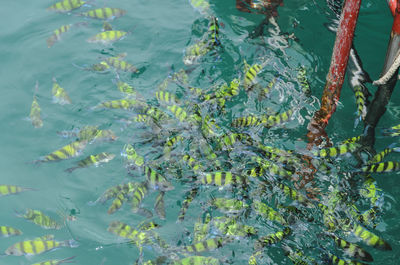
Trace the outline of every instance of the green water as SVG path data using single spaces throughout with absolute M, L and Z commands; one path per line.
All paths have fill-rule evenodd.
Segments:
M 138 125 L 125 126 L 120 120 L 132 116 L 129 112 L 121 110 L 91 110 L 100 102 L 123 97 L 112 81 L 117 77 L 113 71 L 103 74 L 81 70 L 107 57 L 127 53 L 126 60 L 141 69 L 139 74 L 120 73 L 120 78 L 135 87 L 142 98 L 152 105 L 158 105 L 154 95 L 158 85 L 175 69 L 187 68 L 182 61 L 185 48 L 195 43 L 207 29 L 208 20 L 185 0 L 155 1 L 97 1 L 65 15 L 46 10 L 52 1 L 7 1 L 0 10 L 2 29 L 0 34 L 1 82 L 2 91 L 0 152 L 1 184 L 12 184 L 36 189 L 16 195 L 1 197 L 0 204 L 2 210 L 0 225 L 9 225 L 22 230 L 24 235 L 0 239 L 0 253 L 16 242 L 54 233 L 57 240 L 77 239 L 79 248 L 65 248 L 29 257 L 0 256 L 0 264 L 30 264 L 49 259 L 61 259 L 76 255 L 75 264 L 133 264 L 140 254 L 137 247 L 108 232 L 107 227 L 111 221 L 119 220 L 135 226 L 146 219 L 142 216 L 131 212 L 129 202 L 113 215 L 106 214 L 110 203 L 91 205 L 107 188 L 129 181 L 140 181 L 144 179 L 139 169 L 132 171 L 133 176 L 129 175 L 121 151 L 126 143 L 134 144 L 138 152 L 150 163 L 163 152 L 162 141 L 143 142 L 152 132 L 151 128 Z M 211 1 L 211 13 L 219 18 L 221 47 L 216 49 L 216 54 L 204 57 L 189 76 L 190 85 L 210 90 L 235 78 L 243 78 L 243 59 L 250 64 L 268 61 L 262 74 L 263 86 L 276 75 L 281 79 L 266 100 L 258 101 L 256 93 L 247 94 L 242 90 L 239 95 L 227 103 L 225 114 L 219 114 L 214 117 L 222 132 L 229 132 L 232 119 L 249 114 L 262 114 L 267 106 L 279 112 L 295 108 L 294 119 L 283 126 L 263 130 L 252 128 L 244 130 L 255 139 L 276 147 L 304 151 L 306 143 L 306 126 L 314 111 L 318 108 L 335 36 L 324 27 L 328 10 L 324 1 L 285 1 L 285 5 L 279 8 L 278 22 L 281 32 L 294 33 L 298 41 L 288 40 L 288 47 L 270 46 L 273 39 L 268 32 L 264 38 L 249 39 L 248 34 L 264 19 L 263 15 L 243 13 L 235 9 L 235 1 Z M 230 197 L 233 190 L 202 186 L 199 195 L 190 206 L 183 223 L 177 224 L 176 220 L 185 194 L 193 184 L 181 182 L 177 173 L 167 173 L 175 188 L 165 194 L 166 220 L 161 220 L 154 214 L 153 220 L 162 226 L 156 231 L 174 248 L 191 243 L 194 223 L 208 206 L 207 202 L 213 197 Z M 384 60 L 392 19 L 385 1 L 363 1 L 356 33 L 355 44 L 367 70 L 373 78 L 378 77 Z M 391 244 L 393 250 L 385 252 L 365 247 L 374 257 L 374 264 L 399 264 L 399 197 L 397 174 L 376 175 L 377 185 L 383 192 L 375 232 Z M 80 157 L 60 162 L 36 164 L 29 163 L 73 141 L 56 135 L 58 131 L 80 128 L 85 125 L 97 125 L 102 129 L 112 129 L 118 137 L 117 141 L 89 144 Z M 126 15 L 111 22 L 113 28 L 131 32 L 123 39 L 108 45 L 88 43 L 86 39 L 100 32 L 103 21 L 76 17 L 79 12 L 104 5 L 121 8 L 127 11 Z M 326 130 L 334 143 L 362 133 L 362 126 L 353 129 L 356 108 L 353 93 L 346 82 L 338 108 Z M 301 220 L 292 226 L 293 234 L 285 241 L 323 264 L 318 234 L 324 229 L 321 220 L 311 223 Z M 215 251 L 204 253 L 220 259 L 222 263 L 247 264 L 256 238 L 240 238 Z M 23 211 L 27 208 L 39 209 L 63 223 L 59 213 L 76 215 L 76 220 L 67 222 L 69 229 L 46 230 L 14 215 L 16 211 Z M 179 154 L 196 148 L 202 134 L 176 120 L 168 126 L 195 138 L 178 147 L 170 161 L 157 160 L 166 172 L 179 162 Z M 104 165 L 77 170 L 70 174 L 63 171 L 87 155 L 108 152 L 116 154 L 116 158 Z M 378 126 L 382 128 L 398 124 L 400 116 L 400 101 L 395 90 L 387 112 Z M 26 119 L 29 115 L 36 81 L 40 82 L 37 97 L 41 109 L 44 126 L 36 129 Z M 291 264 L 278 244 L 267 248 L 258 264 Z M 85 20 L 89 24 L 71 29 L 52 48 L 47 48 L 46 39 L 61 25 L 77 23 Z M 52 103 L 52 77 L 56 77 L 61 86 L 65 88 L 73 104 L 63 106 Z M 252 215 L 243 222 L 258 227 L 260 236 L 277 231 L 281 226 Z M 296 80 L 296 67 L 305 65 L 313 96 L 309 99 L 303 95 Z M 233 170 L 243 169 L 244 164 L 233 151 L 231 156 L 221 152 L 220 159 L 231 163 Z M 326 194 L 328 185 L 337 183 L 337 176 L 318 174 L 321 192 Z M 193 100 L 194 96 L 181 87 L 171 83 L 167 90 L 177 94 L 182 100 Z M 380 150 L 399 139 L 378 137 L 375 149 Z M 158 192 L 150 192 L 143 202 L 143 207 L 151 210 Z M 156 258 L 160 253 L 149 247 L 144 247 L 144 260 Z M 217 113 L 215 107 L 205 104 L 202 108 L 203 115 Z M 264 199 L 273 205 L 273 201 L 284 200 L 281 194 Z M 334 164 L 348 170 L 349 166 L 342 159 Z M 335 253 L 339 253 L 331 242 L 323 246 Z M 181 175 L 188 177 L 191 173 L 186 166 Z M 348 235 L 349 241 L 358 242 L 356 237 Z M 209 166 L 210 162 L 203 158 L 199 161 Z M 315 219 L 321 219 L 321 215 L 314 210 Z M 222 215 L 213 209 L 214 216 Z M 400 155 L 393 154 L 396 161 Z

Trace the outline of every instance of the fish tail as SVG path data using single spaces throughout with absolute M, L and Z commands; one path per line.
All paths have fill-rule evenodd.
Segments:
M 77 241 L 74 239 L 69 239 L 71 240 L 67 240 L 61 243 L 63 244 L 61 245 L 72 248 L 77 248 L 79 245 L 78 241 Z
M 64 171 L 68 173 L 71 173 L 79 167 L 72 167 L 70 168 L 69 168 L 65 170 Z
M 21 212 L 14 209 L 14 211 L 17 217 L 23 217 L 24 213 Z

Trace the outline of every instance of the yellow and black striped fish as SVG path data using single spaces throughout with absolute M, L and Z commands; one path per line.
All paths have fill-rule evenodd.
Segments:
M 271 127 L 280 125 L 285 122 L 289 121 L 291 118 L 294 112 L 293 109 L 290 109 L 286 111 L 275 115 L 271 115 L 267 117 L 265 121 L 263 119 L 262 123 L 265 127 L 269 128 Z
M 232 185 L 245 185 L 246 183 L 246 178 L 243 176 L 237 175 L 230 172 L 219 171 L 217 172 L 204 173 L 201 177 L 199 181 L 203 184 L 206 185 L 214 185 L 222 187 L 224 187 Z
M 201 40 L 196 43 L 186 48 L 185 55 L 183 59 L 184 64 L 187 65 L 191 65 L 197 63 L 200 58 L 204 56 L 209 52 L 212 50 L 212 46 L 209 44 L 207 40 Z
M 250 90 L 253 86 L 255 83 L 255 79 L 260 71 L 262 70 L 263 66 L 259 64 L 255 63 L 257 64 L 252 65 L 249 69 L 245 71 L 243 85 L 246 91 Z
M 207 251 L 211 251 L 219 248 L 223 246 L 224 240 L 222 237 L 214 237 L 216 238 L 209 239 L 202 241 L 198 242 L 194 244 L 183 247 L 184 251 L 186 251 L 192 253 L 198 253 Z
M 144 166 L 144 173 L 146 177 L 148 187 L 149 187 L 155 190 L 166 191 L 172 190 L 175 188 L 174 187 L 165 177 L 155 170 L 147 166 Z
M 141 203 L 148 192 L 147 183 L 148 182 L 143 182 L 138 185 L 133 193 L 132 199 L 131 202 L 131 208 L 132 212 L 136 213 L 139 211 Z
M 126 201 L 128 198 L 129 194 L 133 192 L 137 186 L 135 185 L 131 185 L 133 186 L 124 186 L 124 188 L 116 195 L 107 212 L 108 214 L 112 214 L 114 213 L 121 208 L 125 200 Z
M 179 100 L 175 97 L 177 96 L 171 93 L 166 91 L 160 90 L 161 91 L 156 91 L 155 95 L 156 95 L 157 100 L 161 103 L 173 105 L 174 104 L 179 104 Z
M 19 256 L 28 255 L 26 256 L 39 254 L 62 247 L 72 247 L 70 248 L 78 247 L 78 243 L 73 239 L 64 241 L 55 241 L 53 236 L 45 236 L 41 237 L 16 243 L 8 248 L 5 252 L 6 255 Z
M 36 81 L 35 90 L 35 91 L 31 107 L 30 112 L 29 118 L 32 124 L 35 128 L 39 128 L 43 126 L 43 122 L 40 115 L 41 111 L 41 109 L 37 100 L 37 96 L 36 95 L 38 91 L 38 81 Z
M 209 2 L 206 0 L 191 0 L 189 1 L 193 8 L 200 12 L 203 15 L 207 15 L 208 11 L 209 13 L 210 6 Z
M 247 209 L 250 206 L 245 202 L 244 201 L 237 199 L 219 198 L 215 198 L 210 201 L 211 205 L 215 207 L 220 211 L 223 213 L 230 214 L 236 214 L 241 212 Z
M 89 167 L 89 166 L 93 165 L 97 166 L 102 163 L 106 163 L 112 160 L 115 156 L 115 154 L 105 153 L 107 152 L 102 152 L 102 153 L 95 155 L 91 155 L 87 157 L 82 160 L 78 161 L 78 165 L 76 167 L 72 167 L 65 170 L 67 172 L 71 172 L 79 168 Z
M 151 243 L 151 242 L 149 238 L 145 232 L 138 231 L 127 224 L 119 221 L 114 221 L 109 224 L 108 231 L 120 237 L 126 238 L 132 240 L 139 246 L 144 245 L 142 244 L 147 244 Z
M 211 217 L 210 213 L 207 212 L 205 216 L 203 221 L 202 218 L 200 218 L 194 223 L 193 236 L 193 243 L 196 243 L 204 241 L 207 236 L 209 233 L 209 232 Z
M 18 229 L 8 226 L 0 226 L 0 237 L 9 237 L 13 236 L 22 235 L 22 231 Z
M 361 146 L 357 143 L 353 143 L 349 142 L 351 143 L 344 143 L 336 147 L 325 148 L 318 151 L 314 151 L 313 154 L 314 156 L 322 158 L 335 158 L 341 155 L 345 155 L 355 151 Z
M 58 265 L 64 263 L 73 263 L 74 261 L 72 260 L 74 257 L 75 256 L 67 258 L 61 260 L 57 259 L 50 260 L 36 263 L 32 264 L 33 265 Z
M 64 25 L 59 28 L 55 30 L 54 31 L 53 33 L 46 41 L 48 48 L 52 47 L 55 43 L 61 39 L 61 35 L 62 35 L 66 32 L 70 30 L 72 26 L 71 24 L 67 24 L 69 25 Z
M 367 99 L 369 95 L 368 91 L 362 86 L 361 85 L 357 85 L 353 88 L 356 100 L 357 112 L 357 117 L 359 117 L 359 120 L 364 119 L 367 113 Z
M 0 197 L 3 196 L 15 194 L 17 194 L 21 192 L 32 190 L 35 190 L 31 188 L 27 188 L 14 185 L 10 185 L 0 184 Z
M 177 119 L 181 122 L 183 122 L 187 119 L 188 115 L 186 111 L 182 108 L 176 105 L 171 105 L 173 106 L 167 106 L 167 109 L 172 112 Z
M 120 92 L 132 97 L 136 96 L 136 92 L 134 88 L 126 82 L 118 81 L 116 84 L 118 89 Z
M 84 140 L 82 141 L 76 141 L 61 148 L 55 151 L 50 154 L 45 156 L 41 159 L 40 159 L 35 162 L 45 162 L 58 161 L 67 159 L 78 156 L 82 153 L 83 149 L 87 146 L 88 141 Z
M 219 260 L 217 258 L 202 256 L 191 256 L 173 262 L 172 265 L 219 265 L 221 264 Z M 191 0 L 192 2 L 199 1 L 205 1 L 203 0 Z
M 17 213 L 17 216 L 21 217 L 45 229 L 60 229 L 62 226 L 50 217 L 45 214 L 39 210 L 27 209 L 25 213 L 23 214 Z
M 185 198 L 182 203 L 181 208 L 178 215 L 178 222 L 182 222 L 184 219 L 187 211 L 191 203 L 197 195 L 198 193 L 198 188 L 194 187 L 196 188 L 191 189 L 185 196 Z
M 91 204 L 102 203 L 104 203 L 109 200 L 116 197 L 121 191 L 123 191 L 128 190 L 128 194 L 129 192 L 129 190 L 134 191 L 136 189 L 137 185 L 137 183 L 135 182 L 127 182 L 129 183 L 120 184 L 112 187 L 106 190 L 95 202 L 91 202 Z
M 164 155 L 168 155 L 173 149 L 175 145 L 179 142 L 182 142 L 184 139 L 182 135 L 176 135 L 176 136 L 169 138 L 164 145 Z
M 51 6 L 46 9 L 50 11 L 63 12 L 68 12 L 78 8 L 85 4 L 85 1 L 77 0 L 65 0 L 58 2 Z
M 138 73 L 139 71 L 135 66 L 117 57 L 110 57 L 104 60 L 107 64 L 108 65 L 113 67 L 117 70 L 120 70 L 125 72 L 134 73 Z M 111 31 L 107 31 L 103 33 L 109 32 L 113 32 Z
M 138 155 L 136 151 L 132 145 L 128 144 L 126 144 L 123 149 L 122 156 L 125 156 L 128 163 L 128 165 L 133 165 L 133 164 L 140 167 L 141 166 L 144 164 L 144 160 L 143 156 Z
M 283 217 L 279 212 L 275 211 L 275 210 L 264 203 L 258 200 L 253 200 L 253 202 L 252 206 L 255 212 L 259 215 L 265 219 L 272 221 L 274 221 L 280 224 L 285 225 L 287 224 L 286 220 Z
M 300 85 L 302 91 L 306 96 L 310 96 L 311 95 L 311 91 L 309 83 L 307 77 L 307 71 L 305 67 L 304 66 L 300 66 L 297 70 L 297 79 Z
M 335 244 L 342 249 L 343 249 L 344 253 L 353 258 L 359 259 L 363 261 L 372 262 L 373 260 L 372 256 L 366 251 L 359 246 L 353 243 L 347 241 L 341 238 L 340 238 L 333 234 L 329 234 L 330 237 L 334 239 Z
M 353 231 L 354 235 L 362 239 L 364 243 L 377 249 L 384 250 L 392 250 L 392 248 L 389 243 L 388 243 L 383 239 L 371 232 L 367 230 L 363 227 L 357 224 L 354 224 L 352 228 L 352 233 Z
M 117 109 L 134 110 L 138 110 L 138 111 L 142 110 L 147 107 L 147 103 L 138 100 L 132 99 L 118 99 L 120 100 L 116 100 L 106 101 L 101 103 L 94 107 L 94 109 L 106 108 L 109 109 Z
M 160 219 L 165 220 L 166 216 L 165 207 L 164 197 L 165 193 L 164 191 L 160 191 L 156 198 L 154 208 L 156 213 Z
M 250 115 L 248 116 L 240 117 L 233 120 L 231 124 L 232 127 L 252 127 L 257 126 L 266 122 L 266 121 L 265 117 L 258 117 L 254 115 Z
M 354 261 L 344 260 L 340 258 L 335 255 L 331 254 L 329 254 L 330 262 L 331 264 L 336 265 L 367 265 L 366 263 L 362 263 L 357 261 Z
M 400 170 L 400 162 L 390 161 L 386 161 L 388 162 L 384 162 L 372 164 L 367 165 L 361 168 L 362 173 L 363 172 L 370 173 L 384 173 L 398 171 Z
M 254 227 L 242 224 L 237 221 L 236 218 L 228 217 L 215 217 L 212 221 L 212 223 L 223 235 L 237 238 L 238 237 L 243 237 L 257 234 L 257 229 Z
M 126 11 L 122 9 L 117 8 L 103 7 L 104 8 L 99 8 L 87 11 L 80 14 L 82 16 L 99 19 L 108 20 L 118 18 L 126 14 Z
M 116 30 L 109 30 L 97 34 L 87 39 L 87 42 L 91 43 L 95 43 L 108 44 L 119 40 L 126 36 L 128 33 L 128 32 Z
M 67 104 L 71 104 L 71 100 L 66 92 L 64 88 L 63 88 L 58 84 L 56 79 L 53 76 L 53 85 L 52 90 L 53 102 L 62 105 Z
M 278 243 L 291 234 L 292 230 L 288 227 L 285 227 L 284 230 L 273 233 L 266 236 L 261 237 L 256 241 L 254 249 L 260 249 L 266 246 L 267 246 Z
M 399 152 L 400 150 L 399 146 L 398 148 L 397 145 L 397 143 L 395 143 L 391 145 L 375 155 L 369 160 L 367 162 L 368 165 L 372 164 L 379 163 L 389 154 L 392 152 Z

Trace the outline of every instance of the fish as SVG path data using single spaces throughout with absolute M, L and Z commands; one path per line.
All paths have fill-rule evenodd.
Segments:
M 356 261 L 352 261 L 344 260 L 340 258 L 335 255 L 331 254 L 329 254 L 329 259 L 330 257 L 331 264 L 336 265 L 367 265 L 367 264 Z
M 85 126 L 80 129 L 76 135 L 80 141 L 88 141 L 89 143 L 98 142 L 109 141 L 113 141 L 117 139 L 117 137 L 112 130 L 102 130 L 97 128 L 99 127 L 95 126 L 92 126 L 88 125 L 90 126 Z
M 263 218 L 272 221 L 274 221 L 282 225 L 287 225 L 287 223 L 283 216 L 278 212 L 273 209 L 266 204 L 258 200 L 253 200 L 252 207 L 255 212 Z
M 314 151 L 313 154 L 315 157 L 326 158 L 336 158 L 341 155 L 345 155 L 355 151 L 360 147 L 360 144 L 356 143 L 345 143 L 335 147 L 331 147 L 322 149 L 318 151 Z
M 367 173 L 383 173 L 399 171 L 400 169 L 400 162 L 391 161 L 387 161 L 385 162 L 377 163 L 373 164 L 369 164 L 365 166 L 362 167 L 359 171 Z
M 353 86 L 353 89 L 356 101 L 357 110 L 356 113 L 358 118 L 355 125 L 357 126 L 359 121 L 359 120 L 363 120 L 366 116 L 367 112 L 367 108 L 368 100 L 367 102 L 369 95 L 370 95 L 368 90 L 361 84 Z
M 183 247 L 183 250 L 190 253 L 198 253 L 207 251 L 211 251 L 219 248 L 223 246 L 224 240 L 222 237 L 214 237 L 216 238 L 207 239 L 203 241 L 198 242 L 194 244 Z
M 169 138 L 164 145 L 164 155 L 168 155 L 173 149 L 175 145 L 179 142 L 182 142 L 184 139 L 182 135 L 176 135 L 176 136 Z
M 221 264 L 219 260 L 215 258 L 211 257 L 199 256 L 191 256 L 173 262 L 172 265 L 219 265 Z
M 211 220 L 211 216 L 209 212 L 207 212 L 204 218 L 204 222 L 200 217 L 198 221 L 194 223 L 193 239 L 193 243 L 203 242 L 209 233 L 210 224 Z
M 0 237 L 8 237 L 21 235 L 23 234 L 21 230 L 8 226 L 0 226 Z
M 66 24 L 68 25 L 63 25 L 59 28 L 55 30 L 54 31 L 52 35 L 46 40 L 47 46 L 49 48 L 51 48 L 56 42 L 60 40 L 62 35 L 71 29 L 72 25 L 73 24 Z
M 196 188 L 192 188 L 185 196 L 185 198 L 182 203 L 181 208 L 178 215 L 178 219 L 177 222 L 182 222 L 184 219 L 187 211 L 189 207 L 191 202 L 194 200 L 197 195 L 199 190 L 195 187 Z
M 56 221 L 39 210 L 28 209 L 24 212 L 26 213 L 21 213 L 17 212 L 17 216 L 25 219 L 45 229 L 61 229 L 62 225 L 61 225 Z
M 392 152 L 400 152 L 400 148 L 398 146 L 397 148 L 397 143 L 395 143 L 391 145 L 375 155 L 369 160 L 367 162 L 368 165 L 372 164 L 379 163 L 389 154 Z
M 80 14 L 80 16 L 88 17 L 98 19 L 106 20 L 110 20 L 121 17 L 122 16 L 126 14 L 126 11 L 122 9 L 116 8 L 106 7 L 102 7 L 104 8 L 99 8 L 87 11 Z
M 64 241 L 56 241 L 51 237 L 40 237 L 32 240 L 28 240 L 16 243 L 6 249 L 5 254 L 15 256 L 20 256 L 27 255 L 25 256 L 35 255 L 62 247 L 67 247 L 74 248 L 80 246 L 76 241 L 72 239 Z
M 257 63 L 253 65 L 246 71 L 245 71 L 243 83 L 243 85 L 246 91 L 250 90 L 255 84 L 255 79 L 260 71 L 262 70 L 263 66 Z
M 393 126 L 389 128 L 386 128 L 382 130 L 382 134 L 385 136 L 388 136 L 395 137 L 400 135 L 400 124 Z
M 225 236 L 238 238 L 239 237 L 244 237 L 248 236 L 255 235 L 258 233 L 257 229 L 251 226 L 245 225 L 238 222 L 237 222 L 235 218 L 227 217 L 215 217 L 212 222 L 215 227 Z
M 185 65 L 190 65 L 194 64 L 198 62 L 200 58 L 204 56 L 212 50 L 212 47 L 207 40 L 201 40 L 186 48 L 185 53 L 185 57 L 184 55 L 183 61 Z
M 141 110 L 147 107 L 147 103 L 138 100 L 132 99 L 118 99 L 120 100 L 116 100 L 106 101 L 101 103 L 94 107 L 94 109 L 99 109 L 103 108 L 110 109 L 115 109 L 134 110 Z
M 136 189 L 137 185 L 137 183 L 135 182 L 127 182 L 129 183 L 120 184 L 112 187 L 108 189 L 96 200 L 94 204 L 98 202 L 103 203 L 113 198 L 117 197 L 118 194 L 123 191 L 124 192 L 128 193 L 132 192 Z
M 203 170 L 203 166 L 197 161 L 196 160 L 196 159 L 191 156 L 187 154 L 185 154 L 184 156 L 183 154 L 182 161 L 184 161 L 193 171 L 198 172 L 196 171 L 201 171 Z
M 128 34 L 128 32 L 117 30 L 109 30 L 97 34 L 87 39 L 87 42 L 92 43 L 108 44 L 122 39 L 123 38 Z
M 165 193 L 164 191 L 160 191 L 156 198 L 154 208 L 156 213 L 160 219 L 165 220 L 166 216 L 165 207 L 164 197 Z
M 353 243 L 347 241 L 341 238 L 340 238 L 333 234 L 328 234 L 334 241 L 336 245 L 342 249 L 343 249 L 344 253 L 353 258 L 362 260 L 363 261 L 372 262 L 373 260 L 372 256 L 366 251 L 359 246 Z
M 282 231 L 277 231 L 279 232 L 274 233 L 261 237 L 256 241 L 254 249 L 260 249 L 270 245 L 275 244 L 281 241 L 291 234 L 292 230 L 289 227 L 285 227 Z
M 112 26 L 106 21 L 103 22 L 102 31 L 111 31 L 112 30 Z
M 302 91 L 306 96 L 310 96 L 311 95 L 311 91 L 309 83 L 307 77 L 307 71 L 305 67 L 303 66 L 301 66 L 297 68 L 297 80 L 299 83 Z
M 219 198 L 215 198 L 211 200 L 210 204 L 215 207 L 220 211 L 223 213 L 230 214 L 238 214 L 250 206 L 242 200 L 235 199 Z
M 133 228 L 127 224 L 119 221 L 114 221 L 109 224 L 107 231 L 108 231 L 120 237 L 126 238 L 132 240 L 136 243 L 136 245 L 140 246 L 144 244 L 148 244 L 152 242 L 151 241 L 149 237 L 147 236 L 146 232 L 139 231 Z
M 87 167 L 93 165 L 97 166 L 102 163 L 106 163 L 114 159 L 115 155 L 116 154 L 105 153 L 107 152 L 103 152 L 95 155 L 91 155 L 87 157 L 82 160 L 78 161 L 78 165 L 76 167 L 72 167 L 65 170 L 65 171 L 70 173 L 75 170 L 79 168 L 82 168 Z
M 248 115 L 250 116 L 245 116 L 234 119 L 231 124 L 232 127 L 252 127 L 260 125 L 267 122 L 265 117 L 258 117 L 254 115 Z
M 264 172 L 267 172 L 271 174 L 271 175 L 275 175 L 285 177 L 290 177 L 293 173 L 290 171 L 284 169 L 280 166 L 274 163 L 256 156 L 254 156 L 250 158 L 252 158 L 252 161 L 256 162 L 260 167 L 264 169 Z
M 353 224 L 352 228 L 351 228 L 354 235 L 362 239 L 364 243 L 370 246 L 380 250 L 388 251 L 392 250 L 392 248 L 388 242 L 371 232 L 367 230 L 363 227 L 362 226 L 357 224 Z
M 269 128 L 280 125 L 285 122 L 289 121 L 291 118 L 294 112 L 293 109 L 290 109 L 286 111 L 278 114 L 276 115 L 271 115 L 266 118 L 266 120 L 263 120 L 262 123 L 265 127 Z
M 38 90 L 38 81 L 36 81 L 35 90 L 35 94 L 34 94 L 29 117 L 32 124 L 35 128 L 39 128 L 43 126 L 43 122 L 41 118 L 41 109 L 37 100 L 37 98 L 36 94 Z
M 149 187 L 155 190 L 166 191 L 172 190 L 175 188 L 174 187 L 165 177 L 155 170 L 147 166 L 144 166 L 144 173 L 146 177 L 148 187 Z
M 160 103 L 162 103 L 170 105 L 179 104 L 179 100 L 175 97 L 177 96 L 171 93 L 166 91 L 160 90 L 161 91 L 156 91 L 155 95 L 157 99 Z
M 266 87 L 261 88 L 261 90 L 259 94 L 258 99 L 261 100 L 266 97 L 267 97 L 269 93 L 270 93 L 272 89 L 275 85 L 278 79 L 279 78 L 274 77 L 267 85 Z
M 114 213 L 121 208 L 125 200 L 127 200 L 130 193 L 131 193 L 138 187 L 135 185 L 133 186 L 124 186 L 124 189 L 123 189 L 117 193 L 107 212 L 108 214 L 112 214 Z
M 133 193 L 132 199 L 131 202 L 131 209 L 133 213 L 137 213 L 139 211 L 141 203 L 148 192 L 147 183 L 148 182 L 143 182 L 138 185 Z
M 126 144 L 123 149 L 123 153 L 120 154 L 125 157 L 128 163 L 128 165 L 133 165 L 133 164 L 139 167 L 143 166 L 144 162 L 144 160 L 143 156 L 138 155 L 136 151 L 132 145 L 128 144 Z
M 71 104 L 71 100 L 65 90 L 58 84 L 56 79 L 53 76 L 53 85 L 52 89 L 53 101 L 55 103 L 61 104 L 59 105 Z
M 58 2 L 51 6 L 46 9 L 50 11 L 63 12 L 68 12 L 78 8 L 85 4 L 85 1 L 77 0 L 65 0 Z
M 0 197 L 3 196 L 17 194 L 21 192 L 33 190 L 35 189 L 29 188 L 27 188 L 14 185 L 10 185 L 0 184 Z
M 219 27 L 218 18 L 217 18 L 213 16 L 211 18 L 210 16 L 210 21 L 208 26 L 208 30 L 207 32 L 209 41 L 211 45 L 216 46 L 220 45 L 221 43 L 219 39 Z
M 126 82 L 118 81 L 116 84 L 118 89 L 120 92 L 129 96 L 133 96 L 133 98 L 137 94 L 134 88 L 127 83 Z
M 36 263 L 32 264 L 33 265 L 58 265 L 64 263 L 74 263 L 74 261 L 72 259 L 76 258 L 74 256 L 72 257 L 66 258 L 61 260 L 57 259 L 50 260 Z
M 112 66 L 113 67 L 117 70 L 120 70 L 124 72 L 134 73 L 138 73 L 140 71 L 135 66 L 123 60 L 120 59 L 122 58 L 114 57 L 108 57 L 110 58 L 106 58 L 104 61 L 108 66 Z M 103 33 L 111 32 L 113 31 L 107 31 Z
M 210 6 L 209 2 L 206 0 L 189 0 L 190 3 L 194 9 L 195 9 L 203 15 L 207 15 L 208 11 L 209 13 Z
M 238 175 L 230 173 L 232 172 L 216 171 L 218 172 L 203 173 L 200 179 L 200 183 L 201 183 L 205 185 L 213 185 L 217 186 L 224 187 L 232 185 L 245 185 L 247 181 L 245 177 Z
M 51 153 L 36 161 L 35 160 L 36 163 L 41 162 L 50 162 L 63 160 L 75 157 L 80 155 L 86 146 L 88 142 L 88 141 L 84 140 L 80 141 L 81 140 L 78 140 L 67 145 Z
M 187 112 L 182 108 L 176 105 L 170 105 L 172 106 L 167 106 L 167 109 L 172 112 L 177 119 L 181 122 L 184 122 L 188 116 Z

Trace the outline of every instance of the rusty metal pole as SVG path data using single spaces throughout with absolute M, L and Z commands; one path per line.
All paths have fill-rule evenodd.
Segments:
M 325 129 L 331 116 L 335 112 L 338 101 L 339 101 L 341 90 L 344 80 L 349 55 L 352 45 L 353 38 L 358 16 L 361 3 L 361 0 L 346 0 L 342 11 L 333 51 L 330 68 L 327 76 L 327 80 L 325 85 L 321 102 L 321 107 L 314 115 L 308 126 L 308 133 L 307 135 L 309 142 L 308 148 L 311 149 L 313 145 L 319 145 L 326 136 Z

